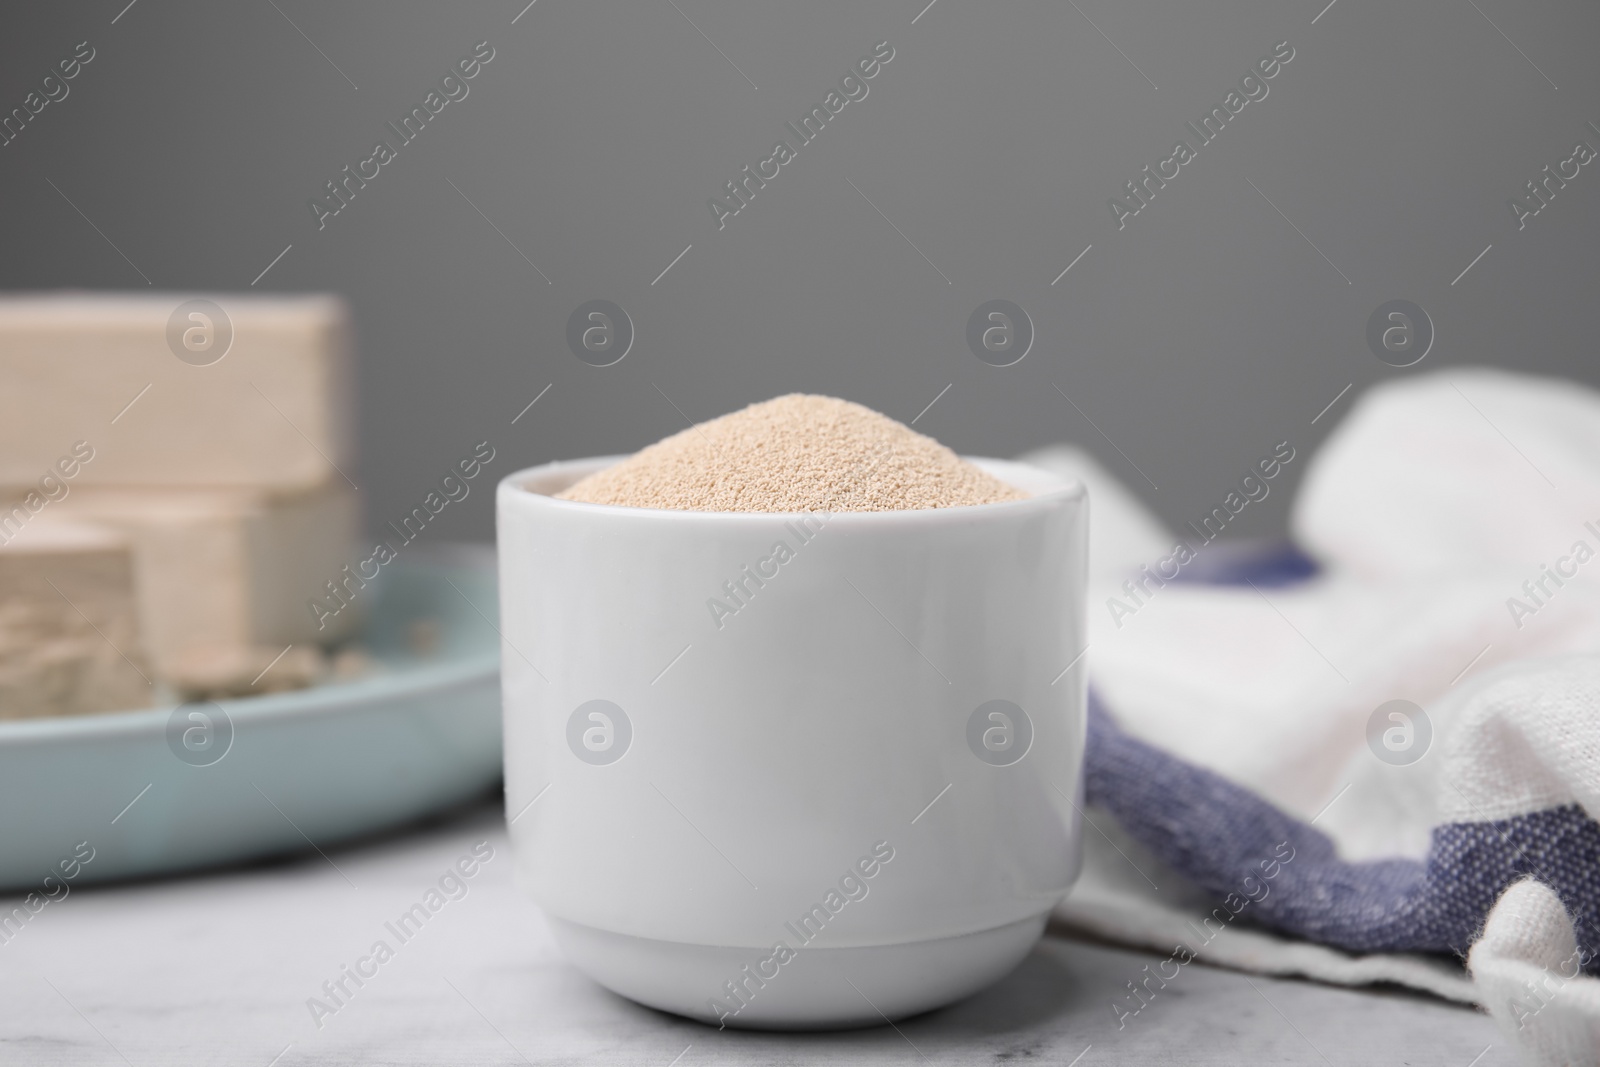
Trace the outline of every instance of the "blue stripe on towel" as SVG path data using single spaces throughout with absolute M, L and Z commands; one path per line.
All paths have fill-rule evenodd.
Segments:
M 1091 691 L 1085 769 L 1087 798 L 1170 868 L 1210 893 L 1251 897 L 1248 919 L 1282 932 L 1354 952 L 1426 951 L 1465 954 L 1502 889 L 1525 875 L 1533 875 L 1557 893 L 1573 918 L 1586 971 L 1600 970 L 1600 828 L 1575 804 L 1499 820 L 1447 824 L 1434 828 L 1427 860 L 1393 859 L 1362 862 L 1341 862 L 1328 835 L 1282 812 L 1251 791 L 1123 733 Z M 1284 841 L 1294 849 L 1292 861 L 1282 864 L 1263 891 L 1260 865 Z
M 1321 569 L 1318 563 L 1290 540 L 1228 540 L 1205 543 L 1170 581 L 1181 583 L 1242 586 L 1249 584 L 1264 588 L 1281 587 L 1298 584 L 1317 576 Z

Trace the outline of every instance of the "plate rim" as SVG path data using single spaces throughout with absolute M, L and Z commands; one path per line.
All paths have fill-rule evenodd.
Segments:
M 138 709 L 0 721 L 0 751 L 40 743 L 93 738 L 108 739 L 164 732 L 173 711 L 188 704 L 211 703 L 222 709 L 235 724 L 299 718 L 347 710 L 396 697 L 421 695 L 498 677 L 499 652 L 477 653 L 451 662 L 301 690 L 211 701 L 190 701 Z

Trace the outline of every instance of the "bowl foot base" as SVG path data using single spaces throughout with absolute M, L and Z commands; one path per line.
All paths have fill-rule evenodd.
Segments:
M 991 985 L 1018 965 L 1042 935 L 1048 912 L 998 927 L 957 936 L 879 946 L 835 948 L 801 947 L 787 963 L 764 965 L 771 977 L 761 976 L 756 965 L 771 956 L 770 950 L 721 947 L 663 941 L 610 932 L 548 916 L 550 926 L 567 957 L 592 979 L 621 995 L 651 1007 L 716 1025 L 753 1029 L 842 1029 L 872 1026 L 946 1005 Z M 736 998 L 727 983 L 735 983 L 743 999 Z

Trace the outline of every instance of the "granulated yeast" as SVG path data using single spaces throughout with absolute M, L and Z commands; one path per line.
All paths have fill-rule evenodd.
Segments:
M 702 511 L 803 512 L 885 511 L 954 507 L 1023 499 L 1029 496 L 968 463 L 936 441 L 862 405 L 826 396 L 790 394 L 699 424 L 648 447 L 616 465 L 586 477 L 558 495 L 560 499 L 635 507 Z

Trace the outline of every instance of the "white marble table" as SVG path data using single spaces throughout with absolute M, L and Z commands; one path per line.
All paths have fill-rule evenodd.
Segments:
M 81 888 L 46 909 L 0 950 L 0 1064 L 228 1065 L 293 1067 L 303 1064 L 603 1064 L 695 1067 L 706 1064 L 953 1064 L 1028 1062 L 1091 1067 L 1110 1064 L 1434 1064 L 1456 1067 L 1497 1067 L 1518 1062 L 1486 1016 L 1410 994 L 1356 992 L 1191 966 L 1121 1031 L 1110 1005 L 1150 957 L 1050 936 L 1006 981 L 965 1003 L 890 1027 L 841 1034 L 773 1035 L 718 1030 L 635 1006 L 589 983 L 561 959 L 538 912 L 513 890 L 502 818 L 496 803 L 486 802 L 406 833 L 251 868 L 133 884 Z M 451 864 L 484 840 L 494 850 L 457 899 L 449 900 L 402 944 L 385 926 L 422 898 Z M 396 947 L 392 959 L 361 964 L 372 976 L 359 987 L 348 977 L 337 1008 L 321 987 L 363 958 L 379 938 Z M 329 1006 L 318 1020 L 306 1003 L 315 996 Z

